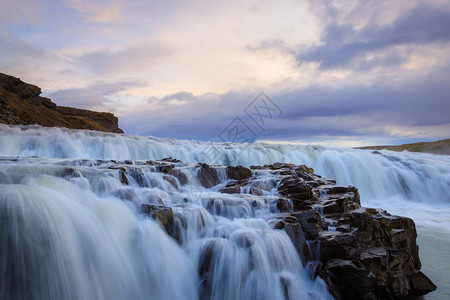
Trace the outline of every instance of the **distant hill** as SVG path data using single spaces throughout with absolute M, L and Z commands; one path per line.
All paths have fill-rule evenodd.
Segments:
M 406 150 L 412 152 L 419 152 L 437 154 L 446 155 L 450 155 L 450 139 L 444 139 L 446 140 L 441 140 L 433 142 L 423 142 L 406 144 L 394 146 L 376 146 L 360 147 L 356 149 L 365 149 L 380 150 L 384 149 L 394 151 L 401 151 Z
M 15 125 L 30 125 L 35 124 L 48 127 L 64 127 L 72 129 L 84 129 L 108 132 L 124 133 L 118 126 L 118 118 L 111 113 L 103 112 L 98 112 L 68 107 L 58 106 L 49 99 L 41 96 L 41 89 L 37 86 L 25 83 L 18 78 L 0 73 L 0 123 Z

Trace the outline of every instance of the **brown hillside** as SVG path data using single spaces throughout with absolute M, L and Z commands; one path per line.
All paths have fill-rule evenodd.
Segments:
M 394 151 L 401 151 L 406 150 L 412 152 L 419 152 L 437 154 L 446 155 L 450 155 L 450 139 L 444 139 L 446 140 L 441 140 L 433 142 L 423 142 L 407 144 L 400 145 L 394 146 L 375 146 L 361 147 L 357 149 L 365 149 L 380 150 L 384 149 Z
M 0 73 L 0 123 L 4 123 L 12 125 L 30 125 L 35 124 L 48 127 L 64 127 L 72 129 L 84 129 L 108 132 L 124 133 L 118 126 L 118 118 L 111 113 L 101 112 L 96 112 L 87 110 L 58 106 L 49 99 L 41 96 L 41 89 L 37 86 L 25 83 L 19 79 L 5 74 Z

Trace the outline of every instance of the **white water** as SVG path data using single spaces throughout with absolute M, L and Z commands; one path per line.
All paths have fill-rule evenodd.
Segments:
M 292 251 L 285 237 L 274 236 L 268 244 L 259 238 L 272 230 L 263 222 L 229 218 L 261 216 L 261 212 L 239 204 L 224 218 L 204 210 L 205 202 L 190 206 L 190 214 L 185 210 L 184 217 L 196 224 L 200 215 L 205 226 L 182 232 L 184 244 L 182 250 L 158 230 L 154 222 L 140 217 L 131 205 L 118 200 L 110 192 L 120 188 L 120 182 L 112 177 L 88 174 L 94 172 L 86 167 L 84 178 L 72 182 L 41 173 L 51 172 L 57 161 L 41 161 L 33 172 L 29 167 L 30 163 L 22 164 L 17 162 L 6 171 L 4 164 L 0 170 L 0 182 L 21 184 L 1 186 L 2 220 L 5 211 L 18 213 L 18 218 L 30 218 L 28 226 L 15 224 L 25 237 L 29 230 L 50 231 L 52 238 L 47 240 L 49 252 L 59 253 L 39 282 L 29 283 L 39 285 L 47 282 L 53 271 L 62 273 L 58 276 L 74 282 L 66 287 L 62 279 L 55 281 L 42 296 L 76 295 L 74 298 L 116 299 L 148 297 L 174 299 L 196 297 L 200 279 L 194 276 L 200 254 L 213 248 L 215 253 L 223 253 L 214 257 L 217 285 L 210 286 L 213 294 L 226 299 L 225 295 L 237 299 L 235 293 L 260 299 L 261 295 L 252 293 L 251 287 L 257 285 L 262 292 L 269 282 L 273 283 L 271 300 L 281 295 L 279 282 L 296 281 L 295 287 L 301 286 L 300 290 L 289 290 L 290 295 L 314 293 L 318 297 L 326 297 L 318 282 L 308 282 L 303 272 L 295 272 L 290 266 L 298 264 L 294 254 L 288 263 L 275 262 L 266 257 L 261 263 L 264 267 L 256 272 L 249 271 L 248 257 L 263 255 L 243 249 L 235 253 L 228 249 L 239 247 L 236 237 L 241 233 L 256 241 L 264 251 L 281 251 L 270 247 L 276 241 L 283 244 L 284 251 Z M 440 236 L 448 236 L 450 232 L 450 160 L 449 156 L 383 151 L 381 156 L 370 151 L 312 146 L 260 144 L 223 144 L 141 137 L 33 126 L 19 127 L 0 125 L 0 156 L 8 156 L 54 158 L 123 159 L 144 160 L 171 157 L 187 162 L 202 162 L 229 165 L 262 165 L 279 161 L 307 165 L 314 168 L 315 172 L 329 178 L 336 178 L 338 184 L 352 184 L 360 189 L 362 205 L 385 208 L 392 213 L 412 217 L 419 228 L 419 242 L 421 233 L 438 232 Z M 192 196 L 192 190 L 181 196 L 153 177 L 155 188 L 143 191 L 135 187 L 140 199 L 147 199 L 144 192 L 158 193 L 159 198 L 174 206 L 185 197 Z M 246 284 L 232 276 L 232 268 L 241 268 L 238 274 L 246 274 Z M 152 250 L 150 256 L 147 247 L 156 247 L 151 241 L 158 241 L 164 251 Z M 439 295 L 450 296 L 450 291 L 441 288 L 437 281 Z M 93 243 L 88 253 L 73 250 Z M 422 257 L 425 271 L 433 271 L 434 266 L 427 266 L 427 257 Z M 10 201 L 12 192 L 19 201 Z M 422 245 L 430 254 L 429 243 Z M 154 282 L 164 288 L 155 290 Z M 152 265 L 156 263 L 165 264 L 170 262 L 170 266 Z M 230 285 L 222 286 L 225 277 Z M 32 173 L 20 178 L 21 172 Z M 136 249 L 134 239 L 141 241 Z M 43 239 L 38 233 L 33 239 Z M 46 217 L 32 220 L 41 214 Z M 428 274 L 435 281 L 440 279 Z M 157 276 L 151 270 L 159 270 Z M 59 164 L 68 164 L 67 159 Z M 440 247 L 441 242 L 431 247 Z M 229 265 L 230 260 L 238 265 Z M 58 257 L 63 252 L 65 257 Z

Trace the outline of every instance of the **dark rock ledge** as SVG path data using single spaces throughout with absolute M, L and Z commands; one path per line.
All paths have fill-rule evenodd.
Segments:
M 427 276 L 420 271 L 421 265 L 416 239 L 417 235 L 414 222 L 410 218 L 391 215 L 383 209 L 365 208 L 360 206 L 360 198 L 357 188 L 350 186 L 338 186 L 335 182 L 315 174 L 311 168 L 291 164 L 275 163 L 275 164 L 248 168 L 215 166 L 204 164 L 196 164 L 198 181 L 206 188 L 215 188 L 218 192 L 232 194 L 252 203 L 252 207 L 258 207 L 263 203 L 270 206 L 272 213 L 267 220 L 274 229 L 285 231 L 292 241 L 302 259 L 304 265 L 312 278 L 319 276 L 324 280 L 335 299 L 391 299 L 414 295 L 421 295 L 434 291 L 436 287 Z M 180 169 L 189 165 L 173 159 L 169 158 L 161 161 L 153 161 L 139 162 L 142 164 L 154 166 L 156 171 L 165 174 L 163 178 L 178 189 L 189 181 Z M 171 208 L 162 203 L 156 205 L 142 204 L 141 212 L 158 220 L 170 236 L 179 241 L 174 226 L 176 217 Z M 120 171 L 119 178 L 125 186 L 129 183 L 127 178 L 131 178 L 140 185 L 145 186 L 142 173 L 134 162 L 115 162 L 108 168 Z M 227 181 L 220 183 L 218 169 L 227 173 Z M 258 178 L 263 174 L 271 176 L 274 180 L 262 183 Z M 268 197 L 268 191 L 277 191 L 277 197 Z M 71 174 L 77 173 L 70 169 Z

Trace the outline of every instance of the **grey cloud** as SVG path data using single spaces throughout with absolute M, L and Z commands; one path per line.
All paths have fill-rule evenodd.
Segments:
M 163 103 L 167 103 L 175 100 L 176 101 L 184 102 L 188 101 L 192 101 L 190 102 L 197 100 L 197 99 L 192 93 L 183 91 L 185 92 L 180 92 L 165 96 L 160 99 L 160 102 Z
M 265 131 L 260 130 L 245 114 L 243 110 L 257 95 L 247 92 L 233 92 L 212 96 L 199 95 L 195 101 L 189 101 L 177 106 L 165 106 L 147 109 L 121 118 L 121 126 L 128 133 L 185 139 L 210 140 L 220 140 L 218 135 L 234 118 L 239 117 L 257 134 L 259 139 L 296 140 L 313 140 L 318 137 L 331 136 L 351 136 L 360 137 L 389 135 L 389 129 L 396 126 L 413 130 L 419 126 L 450 126 L 450 102 L 448 96 L 450 92 L 450 85 L 447 77 L 442 76 L 450 71 L 450 64 L 435 71 L 427 77 L 418 76 L 399 84 L 385 82 L 381 80 L 369 86 L 361 85 L 345 86 L 336 88 L 324 86 L 317 86 L 269 95 L 284 112 L 281 116 L 268 121 Z
M 15 67 L 18 65 L 27 65 L 30 69 L 30 65 L 35 66 L 41 63 L 47 63 L 49 60 L 58 61 L 57 56 L 48 51 L 33 45 L 24 41 L 19 40 L 15 39 L 8 34 L 4 32 L 0 32 L 0 67 L 4 69 L 4 68 Z
M 52 101 L 59 105 L 70 106 L 86 109 L 102 106 L 112 101 L 107 96 L 116 96 L 121 93 L 126 92 L 127 90 L 135 87 L 144 86 L 146 83 L 139 80 L 125 79 L 121 81 L 110 83 L 98 83 L 82 88 L 71 88 L 58 90 L 44 95 L 52 99 Z
M 397 46 L 424 45 L 434 43 L 448 43 L 450 40 L 450 9 L 443 6 L 434 6 L 426 4 L 422 4 L 409 11 L 399 16 L 392 24 L 380 26 L 374 23 L 369 24 L 360 29 L 355 29 L 354 24 L 342 24 L 332 23 L 327 26 L 322 37 L 323 45 L 313 47 L 297 56 L 298 62 L 320 62 L 320 69 L 351 68 L 370 68 L 376 66 L 389 66 L 402 63 L 405 60 L 398 53 L 394 53 L 394 58 L 385 57 L 372 62 L 366 60 L 365 56 L 368 54 L 378 55 L 381 51 L 389 50 L 394 52 L 393 47 Z

